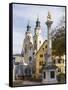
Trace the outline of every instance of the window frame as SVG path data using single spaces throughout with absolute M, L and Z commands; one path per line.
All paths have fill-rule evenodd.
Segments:
M 50 71 L 50 78 L 53 79 L 55 78 L 55 71 Z
M 44 57 L 43 56 L 43 54 L 40 54 L 40 58 Z

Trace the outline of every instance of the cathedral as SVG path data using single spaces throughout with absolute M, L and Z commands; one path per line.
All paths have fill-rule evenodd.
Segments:
M 41 34 L 41 30 L 42 32 L 41 28 L 39 18 L 37 18 L 36 25 L 34 31 L 34 35 L 33 37 L 31 31 L 31 27 L 28 22 L 26 33 L 25 31 L 25 36 L 23 44 L 24 54 L 24 58 L 27 63 L 29 63 L 31 61 L 33 61 L 34 56 L 33 58 L 34 54 L 36 54 L 36 53 L 39 49 L 41 46 L 43 42 L 43 40 Z
M 42 32 L 40 23 L 39 18 L 37 18 L 36 23 L 34 30 L 34 35 L 33 37 L 31 31 L 31 27 L 28 22 L 26 33 L 25 31 L 25 36 L 23 44 L 24 58 L 25 61 L 28 65 L 29 63 L 32 68 L 31 70 L 33 70 L 30 72 L 35 72 L 32 74 L 32 78 L 33 77 L 39 78 L 40 74 L 39 75 L 39 70 L 40 66 L 38 65 L 37 64 L 41 61 L 41 62 L 44 61 L 40 56 L 38 59 L 38 54 L 40 53 L 40 49 L 43 44 L 44 46 L 43 41 L 43 39 L 41 35 L 41 31 Z M 43 53 L 42 54 L 44 54 L 45 50 L 41 52 Z M 44 42 L 45 44 L 47 43 L 45 42 Z M 44 47 L 44 49 L 45 49 L 45 48 Z M 41 55 L 41 56 L 42 56 L 43 55 Z M 43 56 L 44 58 L 44 55 Z M 40 59 L 41 59 L 42 60 L 40 60 Z M 42 67 L 41 66 L 41 68 L 42 68 Z

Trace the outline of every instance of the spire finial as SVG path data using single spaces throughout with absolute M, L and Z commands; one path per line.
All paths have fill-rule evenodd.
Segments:
M 30 21 L 28 19 L 27 30 L 28 31 L 29 31 L 31 27 L 30 27 L 29 23 L 30 25 Z
M 36 27 L 40 27 L 40 25 L 39 16 L 37 15 Z
M 49 10 L 48 13 L 47 19 L 51 19 L 51 14 Z
M 48 14 L 46 24 L 49 28 L 53 22 L 51 15 L 51 14 L 48 10 Z

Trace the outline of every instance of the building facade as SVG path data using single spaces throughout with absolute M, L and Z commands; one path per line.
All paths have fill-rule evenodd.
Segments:
M 39 18 L 37 18 L 36 25 L 34 30 L 33 43 L 34 51 L 37 52 L 43 43 L 43 39 L 41 35 L 41 31 L 42 32 L 40 23 Z
M 36 79 L 40 79 L 42 71 L 42 68 L 45 63 L 46 63 L 45 58 L 45 56 L 44 56 L 47 51 L 47 40 L 45 40 L 39 49 L 36 54 L 35 67 L 35 75 Z
M 23 44 L 24 57 L 25 62 L 28 63 L 32 61 L 33 61 L 33 39 L 31 31 L 31 28 L 28 22 L 26 33 L 25 31 L 25 36 Z

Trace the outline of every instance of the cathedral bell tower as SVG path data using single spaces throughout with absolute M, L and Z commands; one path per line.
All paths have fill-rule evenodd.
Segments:
M 34 50 L 37 51 L 38 51 L 43 42 L 41 35 L 41 28 L 39 18 L 37 18 L 36 25 L 34 31 L 33 44 L 34 42 Z
M 31 27 L 28 22 L 26 33 L 25 31 L 25 36 L 23 44 L 24 54 L 24 58 L 27 64 L 28 63 L 30 63 L 28 62 L 32 60 L 33 47 L 33 40 L 31 31 Z M 29 59 L 30 59 L 30 60 L 29 61 Z

